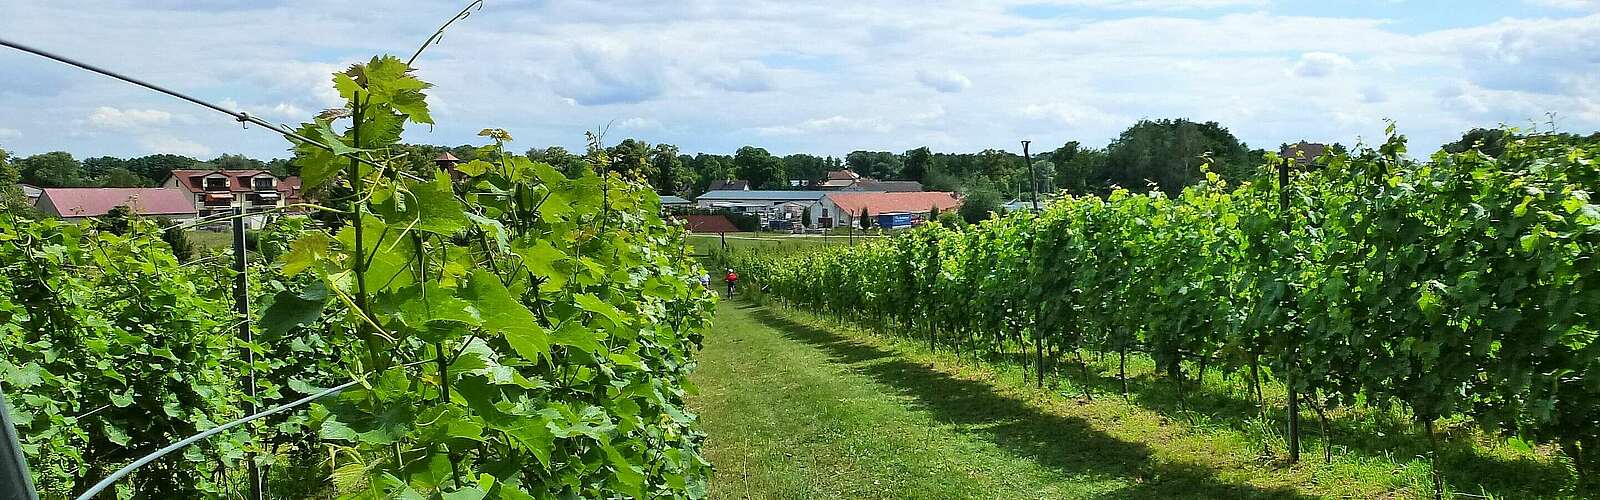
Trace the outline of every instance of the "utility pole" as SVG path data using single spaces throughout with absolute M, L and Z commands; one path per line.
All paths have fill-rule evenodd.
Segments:
M 1039 211 L 1039 195 L 1037 183 L 1037 178 L 1034 165 L 1031 161 L 1031 156 L 1029 152 L 1029 145 L 1031 141 L 1027 140 L 1020 141 L 1023 148 L 1024 158 L 1028 168 L 1029 176 L 1029 185 L 1032 192 L 1032 207 L 1035 212 Z

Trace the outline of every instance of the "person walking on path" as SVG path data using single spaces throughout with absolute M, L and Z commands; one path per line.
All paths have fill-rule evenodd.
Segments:
M 731 298 L 735 292 L 735 286 L 738 280 L 738 276 L 733 269 L 729 268 L 725 277 L 725 279 L 727 286 L 727 297 Z
M 710 290 L 710 285 L 711 279 L 708 271 L 703 271 L 698 280 L 699 284 L 706 290 Z

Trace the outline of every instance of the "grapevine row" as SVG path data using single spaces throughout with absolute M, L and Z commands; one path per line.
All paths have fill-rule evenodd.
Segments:
M 1519 139 L 1501 158 L 1471 151 L 1414 161 L 1406 156 L 1403 137 L 1391 137 L 1378 148 L 1304 162 L 1281 178 L 1267 169 L 1239 186 L 1228 186 L 1213 175 L 1175 197 L 1118 190 L 1105 197 L 1065 197 L 1039 213 L 1014 213 L 960 229 L 930 224 L 885 241 L 783 256 L 735 255 L 732 263 L 761 289 L 788 303 L 908 332 L 933 346 L 992 353 L 1014 349 L 1027 355 L 1042 384 L 1045 362 L 1088 350 L 1121 355 L 1144 351 L 1180 390 L 1212 368 L 1248 376 L 1259 404 L 1262 377 L 1276 377 L 1291 393 L 1287 401 L 1323 409 L 1358 403 L 1383 407 L 1399 402 L 1433 435 L 1433 421 L 1465 414 L 1489 429 L 1531 441 L 1556 442 L 1576 463 L 1580 477 L 1600 464 L 1600 285 L 1600 207 L 1590 200 L 1600 181 L 1600 146 L 1538 134 Z M 1268 157 L 1272 166 L 1293 160 Z

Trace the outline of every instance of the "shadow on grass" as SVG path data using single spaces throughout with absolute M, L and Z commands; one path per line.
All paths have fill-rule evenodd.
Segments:
M 1463 435 L 1456 439 L 1446 439 L 1441 447 L 1441 470 L 1446 482 L 1460 491 L 1474 494 L 1487 493 L 1503 498 L 1560 496 L 1573 480 L 1571 473 L 1560 465 L 1527 459 L 1510 459 L 1480 454 L 1474 447 L 1472 437 Z M 1309 463 L 1323 463 L 1321 446 L 1330 439 L 1336 455 L 1346 452 L 1365 457 L 1391 456 L 1404 457 L 1427 456 L 1430 452 L 1429 442 L 1418 424 L 1391 414 L 1329 415 L 1327 440 L 1322 435 L 1319 420 L 1308 411 L 1302 414 L 1303 460 Z M 1185 382 L 1185 396 L 1190 411 L 1186 412 L 1177 388 L 1170 378 L 1159 378 L 1147 371 L 1129 377 L 1129 396 L 1132 403 L 1173 419 L 1183 419 L 1189 412 L 1208 416 L 1212 422 L 1243 432 L 1249 432 L 1257 425 L 1255 404 L 1245 396 L 1209 382 L 1198 387 L 1191 379 Z M 1104 397 L 1121 397 L 1121 382 L 1114 373 L 1107 374 L 1091 364 L 1091 389 Z M 1073 360 L 1062 360 L 1060 368 L 1063 378 L 1075 384 L 1082 383 L 1083 365 Z M 1267 416 L 1281 433 L 1288 412 L 1279 405 L 1267 408 Z
M 1162 463 L 1156 462 L 1148 445 L 1118 439 L 1093 428 L 1084 419 L 1044 413 L 1020 401 L 999 395 L 987 384 L 958 379 L 902 358 L 895 353 L 867 345 L 829 331 L 789 320 L 764 309 L 754 311 L 754 317 L 791 339 L 811 345 L 829 354 L 837 362 L 853 365 L 852 369 L 915 398 L 940 421 L 963 426 L 968 433 L 982 435 L 1010 452 L 1069 475 L 1125 479 L 1130 485 L 1108 494 L 1107 498 L 1183 498 L 1292 499 L 1312 498 L 1286 488 L 1268 489 L 1220 481 L 1211 470 L 1199 465 Z
M 1486 493 L 1498 498 L 1559 497 L 1568 494 L 1574 480 L 1569 470 L 1559 464 L 1524 459 L 1487 456 L 1476 451 L 1470 435 L 1443 441 L 1440 467 L 1446 482 L 1460 492 L 1475 494 Z M 1256 405 L 1246 396 L 1210 381 L 1197 386 L 1191 379 L 1185 383 L 1186 412 L 1172 380 L 1144 371 L 1130 374 L 1128 382 L 1130 402 L 1174 420 L 1185 420 L 1190 413 L 1207 416 L 1211 422 L 1241 432 L 1251 432 L 1256 425 Z M 1328 433 L 1336 454 L 1348 453 L 1364 457 L 1408 457 L 1427 456 L 1430 445 L 1417 426 L 1404 418 L 1381 414 L 1356 415 L 1330 414 Z M 751 306 L 758 318 L 794 338 L 827 350 L 839 362 L 851 364 L 899 355 L 861 344 L 838 334 L 787 319 L 764 308 Z M 939 398 L 944 384 L 971 384 L 989 390 L 987 386 L 953 379 L 922 367 L 922 371 L 941 378 L 935 382 L 886 377 L 879 365 L 861 369 L 867 374 L 905 390 L 908 384 L 932 386 L 907 392 Z M 1314 464 L 1322 462 L 1321 445 L 1324 441 L 1317 417 L 1307 412 L 1302 418 L 1303 461 Z M 1113 372 L 1106 372 L 1102 363 L 1089 362 L 1090 386 L 1096 397 L 1121 397 L 1122 383 Z M 1083 365 L 1072 359 L 1060 359 L 1055 371 L 1063 382 L 1082 384 Z M 990 362 L 1031 365 L 1034 359 L 1016 352 L 984 353 Z M 967 409 L 979 414 L 946 419 L 955 423 L 982 423 L 988 401 Z M 1268 418 L 1281 429 L 1287 413 L 1281 406 L 1268 407 Z M 1168 464 L 1166 473 L 1188 466 Z M 997 414 L 988 420 L 999 420 L 1006 417 Z M 960 408 L 949 407 L 941 410 L 948 413 Z M 921 366 L 901 361 L 900 365 Z M 1219 490 L 1219 494 L 1238 495 Z M 997 441 L 1008 437 L 997 435 Z

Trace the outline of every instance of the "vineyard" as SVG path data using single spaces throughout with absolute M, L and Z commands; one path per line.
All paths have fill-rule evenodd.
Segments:
M 1068 197 L 1038 213 L 1020 212 L 966 227 L 925 226 L 892 239 L 776 256 L 735 252 L 728 261 L 769 299 L 884 331 L 971 359 L 1020 363 L 1038 386 L 1065 380 L 1084 401 L 1107 395 L 1085 353 L 1114 360 L 1112 397 L 1128 397 L 1130 357 L 1148 361 L 1183 401 L 1196 395 L 1209 372 L 1241 385 L 1254 412 L 1249 422 L 1277 441 L 1277 461 L 1299 462 L 1303 439 L 1320 434 L 1325 461 L 1339 445 L 1329 441 L 1329 423 L 1344 413 L 1396 413 L 1411 421 L 1436 463 L 1442 442 L 1473 439 L 1474 427 L 1516 447 L 1560 450 L 1579 491 L 1590 486 L 1600 460 L 1600 321 L 1592 313 L 1600 304 L 1600 272 L 1592 258 L 1600 248 L 1600 206 L 1590 202 L 1590 191 L 1600 180 L 1600 147 L 1537 133 L 1518 140 L 1499 158 L 1478 152 L 1438 153 L 1424 162 L 1407 159 L 1403 137 L 1391 138 L 1377 148 L 1310 159 L 1269 158 L 1269 167 L 1240 185 L 1229 186 L 1215 175 L 1175 197 L 1118 190 L 1107 197 Z M 1431 475 L 1436 496 L 1447 488 L 1436 466 Z M 1449 487 L 1472 492 L 1471 483 Z
M 282 217 L 255 239 L 262 256 L 249 266 L 251 313 L 234 314 L 225 254 L 179 261 L 153 221 L 135 220 L 120 229 L 32 219 L 9 212 L 0 220 L 0 375 L 37 489 L 46 498 L 76 497 L 117 468 L 170 443 L 264 409 L 315 394 L 329 394 L 305 409 L 287 411 L 237 427 L 142 467 L 114 486 L 116 496 L 147 498 L 243 497 L 260 473 L 271 497 L 410 498 L 702 498 L 710 465 L 698 453 L 703 436 L 683 403 L 685 378 L 710 318 L 715 298 L 692 282 L 700 269 L 685 253 L 682 230 L 663 221 L 657 196 L 639 181 L 604 171 L 604 155 L 590 158 L 597 165 L 574 177 L 504 149 L 511 136 L 501 129 L 484 130 L 483 158 L 431 173 L 414 172 L 395 148 L 407 124 L 432 125 L 423 83 L 407 61 L 385 55 L 333 75 L 333 84 L 347 104 L 300 126 L 294 144 L 306 189 L 318 193 L 323 204 L 301 206 L 311 217 Z

